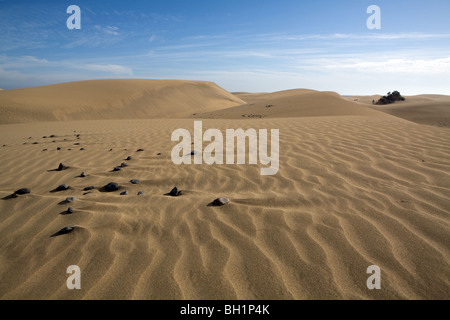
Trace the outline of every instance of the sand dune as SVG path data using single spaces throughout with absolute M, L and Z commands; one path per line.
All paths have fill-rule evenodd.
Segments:
M 406 96 L 406 101 L 401 102 L 397 102 L 394 104 L 381 106 L 378 105 L 372 106 L 372 100 L 377 101 L 381 96 L 361 96 L 348 98 L 349 100 L 356 101 L 363 104 L 369 105 L 374 109 L 411 121 L 422 124 L 433 125 L 443 127 L 450 127 L 450 96 L 442 95 L 435 95 L 427 94 L 429 95 Z
M 220 109 L 241 104 L 244 102 L 212 82 L 169 80 L 129 80 L 111 79 L 109 80 L 98 80 L 84 81 L 4 91 L 0 97 L 0 123 L 16 123 L 36 121 L 67 120 L 121 119 L 185 117 L 197 112 L 202 112 Z
M 333 92 L 322 92 L 304 89 L 297 89 L 277 92 L 273 93 L 235 93 L 235 95 L 246 102 L 246 104 L 215 111 L 206 112 L 195 115 L 196 118 L 210 118 L 215 119 L 219 118 L 230 119 L 255 118 L 274 118 L 297 117 L 336 116 L 361 115 L 379 117 L 384 115 L 364 105 L 359 104 L 349 101 L 338 94 Z
M 302 90 L 260 94 L 236 93 L 234 97 L 209 83 L 187 82 L 177 83 L 127 82 L 117 86 L 117 81 L 105 82 L 91 82 L 97 88 L 79 99 L 89 104 L 92 96 L 102 108 L 88 104 L 93 119 L 106 110 L 117 116 L 125 106 L 134 105 L 143 112 L 153 89 L 158 92 L 161 105 L 179 99 L 165 116 L 189 115 L 196 108 L 193 99 L 184 113 L 185 94 L 198 90 L 197 99 L 206 99 L 202 108 L 210 110 L 224 107 L 221 103 L 241 106 L 205 114 L 218 119 L 203 119 L 203 129 L 280 129 L 280 171 L 274 176 L 260 176 L 261 165 L 174 165 L 171 159 L 171 133 L 182 127 L 193 133 L 194 118 L 54 121 L 79 114 L 83 110 L 68 103 L 60 106 L 67 92 L 78 86 L 84 90 L 87 83 L 44 87 L 16 92 L 8 101 L 25 101 L 31 110 L 45 104 L 46 112 L 8 117 L 33 123 L 0 124 L 0 299 L 448 299 L 450 290 L 450 131 L 446 128 L 416 124 L 370 108 L 360 102 L 349 101 L 333 93 Z M 368 290 L 366 268 L 375 264 L 381 268 L 381 290 Z M 66 268 L 72 265 L 80 266 L 81 290 L 68 290 Z M 231 202 L 222 207 L 208 206 L 216 197 L 227 197 Z M 101 188 L 110 182 L 119 183 L 120 191 L 107 193 Z M 62 227 L 76 225 L 73 232 L 53 237 Z M 175 186 L 184 192 L 178 198 L 165 195 Z M 30 188 L 32 193 L 12 197 L 11 193 L 21 188 Z M 242 117 L 245 112 L 265 115 L 262 119 Z M 67 191 L 50 192 L 62 184 L 69 184 Z M 129 165 L 117 172 L 111 170 L 123 162 Z M 69 169 L 57 171 L 58 163 L 64 163 Z M 66 197 L 76 197 L 73 203 L 65 203 Z M 98 92 L 108 92 L 100 102 Z M 48 90 L 55 101 L 41 93 Z M 67 214 L 68 206 L 73 207 L 73 214 Z M 138 184 L 131 183 L 130 179 L 140 179 Z
M 359 299 L 447 299 L 450 286 L 450 220 L 448 214 L 450 210 L 450 132 L 446 129 L 418 125 L 393 118 L 370 118 L 362 116 L 285 119 L 205 120 L 204 128 L 280 128 L 280 172 L 275 176 L 261 177 L 258 165 L 174 165 L 170 158 L 171 147 L 170 134 L 176 127 L 192 130 L 193 120 L 128 120 L 57 122 L 5 125 L 0 126 L 2 168 L 0 172 L 0 197 L 4 198 L 20 187 L 31 187 L 31 194 L 0 201 L 0 299 Z M 366 287 L 366 268 L 373 264 L 380 266 L 382 273 L 382 290 L 369 291 Z M 66 289 L 66 267 L 77 264 L 81 269 L 82 290 Z M 112 181 L 119 183 L 130 195 L 100 192 L 99 188 Z M 220 208 L 208 207 L 208 203 L 218 196 L 230 197 L 232 203 Z M 73 215 L 63 215 L 69 205 L 60 203 L 68 196 L 76 196 Z M 56 237 L 49 237 L 68 224 L 80 226 L 72 233 Z M 121 172 L 110 172 L 129 155 L 134 157 Z M 185 195 L 175 198 L 163 195 L 176 185 Z M 70 190 L 55 193 L 49 192 L 62 183 L 70 184 Z M 52 171 L 61 161 L 71 168 L 60 172 Z M 91 185 L 97 188 L 85 195 L 83 188 Z M 130 179 L 141 179 L 141 184 L 131 185 Z M 83 170 L 89 175 L 85 178 L 77 177 Z M 55 138 L 41 138 L 55 133 Z M 136 196 L 141 189 L 146 194 Z

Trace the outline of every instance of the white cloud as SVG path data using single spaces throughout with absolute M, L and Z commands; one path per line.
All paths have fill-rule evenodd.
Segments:
M 134 74 L 133 73 L 132 69 L 124 66 L 118 65 L 108 64 L 110 65 L 92 64 L 84 64 L 86 65 L 81 65 L 79 68 L 92 71 L 97 71 L 110 73 L 116 75 L 126 75 L 131 76 Z
M 94 28 L 97 30 L 109 35 L 119 35 L 119 31 L 118 33 L 117 31 L 119 28 L 115 26 L 109 26 L 103 27 L 99 25 L 95 25 Z
M 371 60 L 353 59 L 353 61 L 344 60 L 342 61 L 323 61 L 323 64 L 318 64 L 319 61 L 316 61 L 316 65 L 310 68 L 314 68 L 336 70 L 341 70 L 376 73 L 393 73 L 397 74 L 401 73 L 406 74 L 419 74 L 423 75 L 430 74 L 450 74 L 450 57 L 445 58 L 429 59 L 411 59 L 397 58 L 382 60 Z
M 432 33 L 362 33 L 358 34 L 352 33 L 335 33 L 333 34 L 266 34 L 252 35 L 253 38 L 259 38 L 263 40 L 278 41 L 291 41 L 314 40 L 339 40 L 343 39 L 356 40 L 403 40 L 401 39 L 410 40 L 444 39 L 450 37 L 449 33 L 438 34 Z
M 0 58 L 0 66 L 1 66 L 8 69 L 13 68 L 23 68 L 37 66 L 41 66 L 49 64 L 49 61 L 45 59 L 40 59 L 33 56 L 32 56 L 10 57 L 5 55 L 1 55 Z

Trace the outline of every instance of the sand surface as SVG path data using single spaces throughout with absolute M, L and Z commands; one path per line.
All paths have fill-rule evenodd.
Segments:
M 450 292 L 450 129 L 415 123 L 371 108 L 360 102 L 352 102 L 333 93 L 301 90 L 270 94 L 230 94 L 207 82 L 205 94 L 195 83 L 182 83 L 182 89 L 171 83 L 170 91 L 185 92 L 175 98 L 180 99 L 192 89 L 199 95 L 230 97 L 228 111 L 221 105 L 187 106 L 187 113 L 180 107 L 158 119 L 78 119 L 79 114 L 47 97 L 51 112 L 30 115 L 27 110 L 44 102 L 29 101 L 23 109 L 19 105 L 9 119 L 3 112 L 2 123 L 17 122 L 19 113 L 26 123 L 0 124 L 0 295 L 0 299 L 449 299 Z M 280 168 L 275 176 L 260 176 L 261 165 L 174 165 L 171 159 L 173 129 L 184 128 L 193 133 L 194 120 L 201 120 L 205 129 L 280 129 Z M 377 264 L 381 270 L 381 290 L 368 290 L 366 268 Z M 69 290 L 66 284 L 70 264 L 81 268 L 81 290 Z M 101 114 L 105 105 L 92 94 L 88 107 Z M 120 191 L 109 193 L 99 191 L 108 182 L 118 182 Z M 217 197 L 227 197 L 231 202 L 223 207 L 207 206 Z M 52 237 L 60 228 L 77 225 L 72 233 Z M 25 186 L 32 192 L 12 199 L 11 193 Z M 175 185 L 184 193 L 178 197 L 165 196 Z M 71 187 L 67 191 L 50 192 L 62 183 Z M 129 165 L 118 172 L 111 170 L 123 162 Z M 63 118 L 73 115 L 74 119 L 56 122 L 58 113 Z M 61 162 L 68 166 L 68 170 L 54 171 Z M 171 108 L 173 96 L 167 96 L 167 109 Z M 89 194 L 82 190 L 88 186 L 96 187 Z M 77 199 L 68 205 L 64 200 L 72 196 Z M 64 214 L 70 205 L 75 211 L 71 214 Z M 265 117 L 241 117 L 253 113 Z M 130 179 L 140 179 L 140 184 L 131 184 Z M 99 96 L 104 101 L 115 98 Z M 83 170 L 88 177 L 78 177 Z M 248 102 L 239 109 L 235 105 Z M 149 108 L 149 117 L 156 117 Z
M 128 119 L 180 117 L 190 116 L 193 112 L 202 112 L 221 109 L 242 104 L 243 102 L 235 96 L 211 82 L 196 81 L 136 79 L 132 80 L 109 79 L 107 80 L 95 80 L 64 83 L 54 85 L 2 91 L 0 97 L 0 124 L 44 121 L 112 119 Z
M 368 105 L 372 108 L 407 120 L 422 124 L 431 125 L 442 127 L 450 127 L 450 96 L 426 94 L 422 95 L 412 96 L 405 96 L 406 100 L 404 101 L 388 105 L 372 105 L 372 100 L 377 101 L 381 96 L 363 96 L 347 98 L 348 100 Z

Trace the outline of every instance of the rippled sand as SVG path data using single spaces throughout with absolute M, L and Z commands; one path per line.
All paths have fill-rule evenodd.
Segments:
M 76 121 L 0 125 L 0 198 L 0 236 L 0 299 L 409 299 L 448 299 L 450 290 L 450 133 L 448 129 L 416 124 L 390 116 L 373 116 L 369 115 L 235 120 L 229 119 L 203 120 L 203 128 L 280 129 L 280 169 L 276 176 L 260 176 L 260 165 L 173 165 L 170 154 L 175 142 L 170 141 L 172 130 L 186 128 L 192 132 L 193 119 Z M 381 269 L 381 290 L 368 290 L 366 268 L 377 264 Z M 77 264 L 81 270 L 81 290 L 68 290 L 66 268 Z M 130 194 L 104 193 L 97 189 L 112 181 L 119 183 Z M 62 215 L 69 205 L 59 203 L 69 196 L 77 197 L 72 215 Z M 220 196 L 230 198 L 230 203 L 222 207 L 207 206 L 211 201 Z M 55 237 L 50 236 L 67 225 L 79 225 L 72 233 Z M 6 199 L 12 192 L 23 187 L 31 188 L 31 194 Z M 133 158 L 121 172 L 110 172 L 130 154 Z M 164 196 L 175 186 L 185 192 L 179 197 Z M 71 185 L 69 190 L 53 193 L 49 191 L 64 183 Z M 70 168 L 63 171 L 53 171 L 61 161 Z M 83 188 L 91 185 L 97 188 L 85 195 Z M 141 184 L 131 185 L 130 179 L 139 179 Z M 85 178 L 77 177 L 83 170 L 89 175 Z M 56 138 L 41 138 L 53 134 Z

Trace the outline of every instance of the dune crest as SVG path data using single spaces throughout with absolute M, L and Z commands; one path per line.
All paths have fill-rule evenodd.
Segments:
M 278 118 L 301 117 L 345 116 L 365 116 L 382 117 L 387 115 L 367 107 L 367 106 L 355 103 L 346 99 L 334 92 L 324 92 L 306 89 L 295 89 L 271 93 L 235 93 L 235 96 L 245 101 L 247 104 L 214 111 L 210 111 L 195 115 L 196 118 L 229 119 L 256 118 Z
M 199 81 L 165 80 L 125 79 L 107 79 L 72 82 L 29 88 L 9 90 L 3 92 L 0 98 L 0 124 L 40 121 L 116 119 L 144 119 L 185 117 L 200 112 L 212 111 L 245 103 L 222 88 L 211 82 Z

